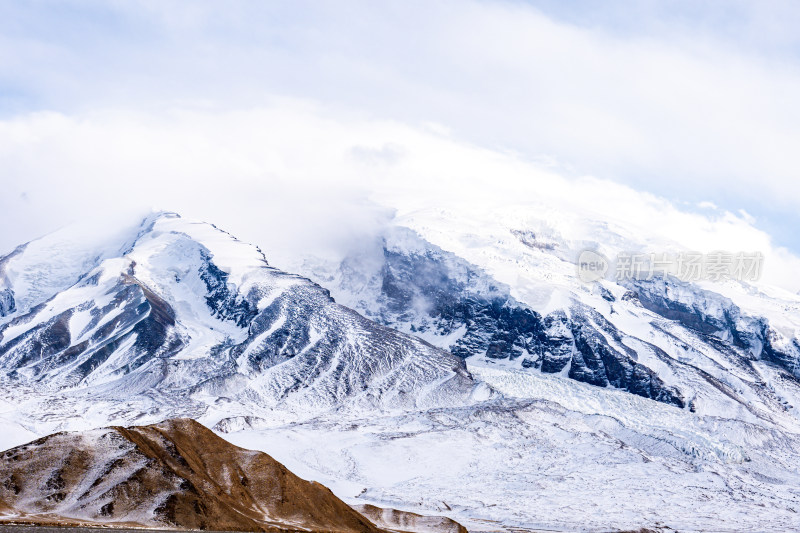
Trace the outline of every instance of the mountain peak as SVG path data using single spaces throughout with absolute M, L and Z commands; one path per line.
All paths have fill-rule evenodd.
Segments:
M 386 408 L 472 403 L 475 386 L 461 360 L 420 340 L 378 325 L 334 302 L 326 290 L 307 279 L 270 267 L 260 250 L 207 223 L 186 219 L 171 213 L 153 213 L 113 245 L 107 244 L 94 249 L 86 242 L 48 237 L 47 243 L 66 257 L 73 255 L 85 258 L 67 266 L 52 266 L 44 250 L 30 245 L 6 262 L 3 308 L 10 312 L 0 318 L 0 367 L 14 386 L 26 384 L 38 390 L 64 390 L 129 398 L 133 410 L 126 413 L 136 419 L 136 412 L 148 412 L 151 420 L 200 412 L 224 418 L 261 413 L 270 417 L 279 404 L 297 416 L 310 416 L 346 404 Z M 219 412 L 217 399 L 223 397 L 234 404 Z M 75 415 L 67 408 L 59 415 L 68 419 Z M 174 399 L 165 403 L 162 394 Z

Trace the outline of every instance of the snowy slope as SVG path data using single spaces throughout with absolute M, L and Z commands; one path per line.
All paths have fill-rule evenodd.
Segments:
M 306 279 L 270 268 L 260 251 L 207 224 L 188 221 L 167 213 L 148 217 L 118 248 L 119 254 L 95 253 L 90 261 L 71 262 L 54 269 L 66 244 L 55 246 L 56 256 L 28 252 L 45 246 L 34 242 L 2 260 L 6 274 L 3 289 L 14 298 L 15 310 L 0 319 L 0 367 L 4 372 L 3 396 L 10 400 L 24 390 L 30 391 L 21 409 L 34 421 L 60 420 L 80 415 L 108 421 L 127 421 L 143 416 L 152 421 L 183 413 L 198 417 L 221 406 L 225 413 L 285 417 L 311 416 L 335 407 L 397 409 L 461 404 L 491 393 L 473 382 L 460 359 L 418 340 L 378 325 L 333 302 L 325 290 Z M 45 280 L 43 291 L 28 281 L 34 277 Z M 48 237 L 48 243 L 59 240 L 56 235 Z
M 620 252 L 677 252 L 687 248 L 623 223 L 535 204 L 481 209 L 473 202 L 441 208 L 404 209 L 398 196 L 398 215 L 376 240 L 352 251 L 339 263 L 312 256 L 296 258 L 291 267 L 330 288 L 337 300 L 384 324 L 422 338 L 466 359 L 470 373 L 507 397 L 497 405 L 353 423 L 368 439 L 342 429 L 337 423 L 309 423 L 271 433 L 271 439 L 304 443 L 278 454 L 301 470 L 338 484 L 342 496 L 425 511 L 440 510 L 476 529 L 525 527 L 579 532 L 663 526 L 683 531 L 753 531 L 797 529 L 800 506 L 800 478 L 797 473 L 800 420 L 799 340 L 800 297 L 772 287 L 731 281 L 686 283 L 673 278 L 584 284 L 575 275 L 579 251 L 592 248 L 611 258 Z M 258 438 L 244 431 L 231 437 L 248 443 Z M 311 436 L 330 431 L 321 450 Z
M 452 517 L 473 530 L 532 529 L 567 531 L 601 531 L 666 526 L 683 531 L 740 531 L 793 530 L 800 510 L 800 460 L 799 383 L 795 374 L 798 298 L 769 287 L 651 282 L 582 284 L 575 277 L 575 251 L 597 245 L 604 254 L 672 245 L 622 227 L 528 209 L 486 210 L 403 210 L 379 238 L 334 264 L 312 257 L 296 258 L 297 271 L 320 283 L 270 267 L 260 251 L 207 224 L 159 213 L 114 241 L 63 265 L 55 254 L 26 255 L 33 243 L 2 259 L 4 316 L 0 317 L 0 422 L 13 429 L 2 437 L 8 447 L 54 431 L 191 416 L 237 444 L 268 452 L 302 477 L 321 481 L 348 502 Z M 57 235 L 48 237 L 54 250 L 70 249 Z
M 611 258 L 621 251 L 682 250 L 678 244 L 639 236 L 623 226 L 569 219 L 568 215 L 521 208 L 484 213 L 473 208 L 423 209 L 398 216 L 375 241 L 353 251 L 339 264 L 307 256 L 293 267 L 331 289 L 336 299 L 380 323 L 418 336 L 472 362 L 537 373 L 562 375 L 595 386 L 616 388 L 702 414 L 729 416 L 751 421 L 758 419 L 796 429 L 800 404 L 800 297 L 776 289 L 732 281 L 687 283 L 674 278 L 617 282 L 608 279 L 592 284 L 581 283 L 576 274 L 576 259 L 582 249 L 598 249 Z
M 702 416 L 613 389 L 601 389 L 566 378 L 519 371 L 473 368 L 477 376 L 525 398 L 490 402 L 466 408 L 439 409 L 399 416 L 358 418 L 324 418 L 265 431 L 241 431 L 224 436 L 240 446 L 269 447 L 271 454 L 301 476 L 322 481 L 348 503 L 371 503 L 426 514 L 441 513 L 476 531 L 592 531 L 601 532 L 666 527 L 665 531 L 754 532 L 796 530 L 800 500 L 798 436 L 772 428 L 724 418 Z

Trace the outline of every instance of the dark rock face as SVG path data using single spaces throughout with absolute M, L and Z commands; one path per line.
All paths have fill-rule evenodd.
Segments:
M 433 330 L 436 334 L 446 336 L 464 327 L 465 333 L 447 348 L 455 355 L 464 358 L 481 353 L 493 359 L 516 359 L 534 351 L 544 338 L 542 319 L 537 313 L 518 303 L 510 297 L 506 288 L 487 280 L 486 276 L 455 257 L 439 250 L 430 250 L 416 254 L 406 254 L 384 248 L 384 263 L 380 272 L 380 294 L 378 298 L 383 307 L 378 320 L 391 326 L 409 320 L 413 332 Z M 482 287 L 478 292 L 473 288 L 477 286 Z
M 600 323 L 604 332 L 611 335 L 623 349 L 624 353 L 610 345 L 599 331 L 586 322 L 574 329 L 575 348 L 579 355 L 573 358 L 569 376 L 574 379 L 602 386 L 611 386 L 625 390 L 634 394 L 677 406 L 682 408 L 687 405 L 682 393 L 674 387 L 668 387 L 652 370 L 637 362 L 635 352 L 622 344 L 621 337 L 615 327 L 606 321 L 598 313 L 593 313 L 592 320 Z
M 706 334 L 711 334 L 724 330 L 730 330 L 739 313 L 731 301 L 723 298 L 722 316 L 714 316 L 705 311 L 709 306 L 706 300 L 704 290 L 699 292 L 699 298 L 683 301 L 679 299 L 680 290 L 690 290 L 686 284 L 655 278 L 651 280 L 637 280 L 634 285 L 633 291 L 643 307 L 668 319 L 676 321 L 688 328 Z
M 26 366 L 33 363 L 46 361 L 49 357 L 57 354 L 70 347 L 70 339 L 68 323 L 73 312 L 69 311 L 57 316 L 45 323 L 6 344 L 0 351 L 0 357 L 3 357 L 14 348 L 18 346 L 24 346 L 25 350 L 19 350 L 17 366 Z M 64 354 L 66 358 L 71 354 Z
M 16 306 L 14 298 L 14 294 L 12 290 L 7 288 L 0 290 L 0 317 L 7 316 L 12 313 L 16 310 Z
M 490 299 L 478 298 L 467 298 L 460 302 L 455 302 L 441 310 L 438 318 L 451 326 L 458 324 L 466 328 L 466 334 L 450 347 L 450 351 L 456 355 L 465 358 L 476 353 L 482 353 L 493 359 L 514 359 L 533 352 L 544 337 L 543 324 L 540 316 L 529 309 L 514 306 L 513 302 L 499 298 Z
M 800 354 L 800 344 L 797 339 L 792 339 L 789 349 L 780 349 L 773 346 L 779 338 L 779 334 L 765 325 L 761 331 L 761 337 L 764 341 L 761 356 L 764 359 L 784 368 L 789 371 L 796 377 L 800 377 L 800 359 L 797 355 Z
M 202 265 L 199 274 L 206 286 L 208 293 L 206 297 L 206 301 L 213 314 L 219 318 L 231 321 L 242 327 L 246 327 L 258 312 L 246 299 L 239 296 L 235 289 L 228 286 L 228 275 L 214 264 L 209 253 L 201 250 Z
M 231 352 L 235 359 L 248 350 L 247 364 L 256 371 L 262 371 L 292 358 L 304 350 L 312 350 L 316 347 L 311 346 L 309 319 L 315 313 L 306 306 L 317 298 L 320 294 L 308 294 L 291 303 L 278 299 L 268 306 L 250 321 L 248 328 L 249 338 L 246 342 L 233 348 Z M 327 341 L 336 333 L 332 332 L 324 336 Z M 256 340 L 268 331 L 268 337 Z M 324 340 L 319 339 L 317 345 Z
M 723 339 L 754 359 L 763 359 L 784 368 L 795 376 L 800 378 L 800 345 L 796 339 L 788 339 L 771 327 L 766 319 L 747 316 L 731 300 L 704 290 L 698 289 L 673 278 L 664 279 L 656 278 L 652 280 L 639 280 L 631 284 L 631 292 L 644 308 L 665 318 L 676 321 L 686 327 L 706 337 L 709 342 L 717 344 Z
M 543 348 L 540 352 L 541 358 L 537 360 L 528 360 L 528 367 L 539 367 L 544 373 L 557 373 L 562 371 L 572 362 L 575 351 L 575 337 L 569 320 L 564 312 L 559 311 L 544 317 L 545 337 Z
M 393 328 L 408 325 L 410 330 L 418 334 L 434 333 L 444 339 L 451 335 L 457 337 L 451 344 L 442 346 L 458 357 L 482 356 L 497 360 L 518 360 L 523 368 L 538 369 L 546 373 L 559 373 L 566 370 L 569 378 L 598 386 L 612 386 L 635 394 L 681 407 L 686 405 L 681 391 L 666 386 L 660 378 L 648 368 L 636 362 L 636 354 L 628 348 L 621 352 L 608 344 L 599 329 L 618 340 L 617 345 L 624 346 L 615 327 L 591 309 L 576 303 L 569 318 L 562 310 L 543 316 L 511 297 L 509 289 L 495 282 L 487 275 L 458 257 L 427 243 L 409 252 L 384 243 L 382 262 L 363 299 L 378 301 L 378 310 L 361 309 L 370 317 Z M 342 273 L 347 284 L 347 277 L 359 272 L 361 267 L 352 259 L 342 264 Z M 404 235 L 405 240 L 415 237 Z
M 85 378 L 104 363 L 127 339 L 133 338 L 133 353 L 127 368 L 119 369 L 123 373 L 128 372 L 153 356 L 162 356 L 172 353 L 181 346 L 171 341 L 170 328 L 175 324 L 173 311 L 169 305 L 132 277 L 124 275 L 115 289 L 113 299 L 103 307 L 94 307 L 88 302 L 67 310 L 0 345 L 0 366 L 10 369 L 9 377 L 22 377 L 21 371 L 24 367 L 25 378 L 38 380 L 45 379 L 49 370 L 72 367 L 64 385 L 73 385 Z M 91 319 L 83 329 L 87 331 L 93 331 L 90 337 L 80 342 L 71 336 L 82 332 L 70 331 L 70 321 L 75 313 L 89 311 Z M 41 308 L 37 307 L 0 328 L 0 340 L 5 330 L 19 324 L 34 321 Z
M 24 244 L 19 246 L 9 254 L 0 258 L 0 288 L 0 313 L 0 317 L 8 316 L 17 310 L 13 291 L 11 285 L 6 277 L 6 270 L 8 261 L 12 259 L 24 251 L 28 244 Z

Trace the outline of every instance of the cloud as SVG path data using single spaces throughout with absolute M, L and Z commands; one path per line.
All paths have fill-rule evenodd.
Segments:
M 795 29 L 800 11 L 790 3 L 676 3 L 668 11 L 653 3 L 612 2 L 600 8 L 589 2 L 570 8 L 551 2 L 444 2 L 392 4 L 366 2 L 334 3 L 197 2 L 151 1 L 112 3 L 87 1 L 52 4 L 7 4 L 3 9 L 0 87 L 6 87 L 7 111 L 32 105 L 67 112 L 109 107 L 148 109 L 188 102 L 232 109 L 265 105 L 274 94 L 318 101 L 375 117 L 415 124 L 435 121 L 470 143 L 521 153 L 527 157 L 550 157 L 581 173 L 591 173 L 668 196 L 696 202 L 710 197 L 732 209 L 743 207 L 755 213 L 776 210 L 791 214 L 800 203 L 800 162 L 794 148 L 800 141 L 800 76 Z
M 146 208 L 173 210 L 188 216 L 221 224 L 243 238 L 276 249 L 297 252 L 302 246 L 324 253 L 371 230 L 386 214 L 366 201 L 366 192 L 337 165 L 346 149 L 335 138 L 334 127 L 322 118 L 310 122 L 303 110 L 285 102 L 270 110 L 254 109 L 238 112 L 203 112 L 183 110 L 155 114 L 112 111 L 73 116 L 56 113 L 36 113 L 0 122 L 0 168 L 4 168 L 0 215 L 4 228 L 14 228 L 0 235 L 0 248 L 5 250 L 65 224 L 95 214 L 100 216 L 122 210 L 137 213 Z
M 564 224 L 555 223 L 562 235 L 574 241 L 596 238 L 592 220 L 605 221 L 638 243 L 676 243 L 693 250 L 763 251 L 767 280 L 792 290 L 800 289 L 794 273 L 800 265 L 794 255 L 774 245 L 769 236 L 754 227 L 752 218 L 718 209 L 707 215 L 683 211 L 663 198 L 600 178 L 565 176 L 512 154 L 481 148 L 432 129 L 338 113 L 306 102 L 280 100 L 272 106 L 233 111 L 176 108 L 157 113 L 106 110 L 73 116 L 55 113 L 36 113 L 0 122 L 0 168 L 5 169 L 4 195 L 0 199 L 0 224 L 15 231 L 1 233 L 0 248 L 8 250 L 20 242 L 89 215 L 138 212 L 144 207 L 177 211 L 189 217 L 211 221 L 244 240 L 260 244 L 271 261 L 279 267 L 304 254 L 338 257 L 375 234 L 394 216 L 432 207 L 465 206 L 486 211 L 521 207 L 528 212 L 573 217 Z
M 533 161 L 549 165 L 544 182 L 557 185 L 566 176 L 598 175 L 603 186 L 583 186 L 615 206 L 614 195 L 648 206 L 669 197 L 672 206 L 713 202 L 720 210 L 698 220 L 676 216 L 680 236 L 707 219 L 730 232 L 743 231 L 761 246 L 770 241 L 752 225 L 767 228 L 779 241 L 800 252 L 800 239 L 793 230 L 800 221 L 800 161 L 796 147 L 800 141 L 800 39 L 796 31 L 800 10 L 794 2 L 671 2 L 668 9 L 656 2 L 459 1 L 384 3 L 366 2 L 215 2 L 77 0 L 54 3 L 0 3 L 0 160 L 5 248 L 87 211 L 134 203 L 160 206 L 219 220 L 244 238 L 257 241 L 298 234 L 275 248 L 308 245 L 338 247 L 389 216 L 368 202 L 379 179 L 385 189 L 416 183 L 416 204 L 439 202 L 448 190 L 458 194 L 503 190 L 517 199 L 515 186 L 496 187 L 499 175 L 509 184 L 527 180 Z M 653 233 L 666 231 L 644 212 L 622 210 Z M 590 209 L 576 188 L 563 186 L 574 205 Z M 458 180 L 488 172 L 463 191 Z M 627 187 L 654 194 L 646 201 Z

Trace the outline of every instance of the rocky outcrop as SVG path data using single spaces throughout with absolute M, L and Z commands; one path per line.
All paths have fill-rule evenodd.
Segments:
M 456 521 L 442 516 L 425 516 L 410 512 L 387 508 L 382 508 L 367 504 L 353 506 L 356 510 L 378 526 L 385 529 L 413 533 L 467 533 L 467 529 Z
M 13 291 L 8 288 L 0 289 L 0 317 L 7 316 L 12 313 L 16 310 L 16 308 Z
M 635 298 L 644 308 L 665 318 L 676 321 L 688 328 L 708 338 L 710 342 L 724 341 L 754 359 L 763 359 L 784 368 L 796 377 L 800 377 L 800 343 L 797 338 L 788 337 L 770 325 L 768 319 L 748 315 L 729 299 L 709 291 L 703 290 L 672 277 L 664 278 L 659 277 L 652 280 L 639 280 L 630 283 L 631 297 Z
M 424 336 L 461 358 L 479 356 L 498 361 L 518 361 L 523 368 L 538 369 L 545 373 L 565 372 L 570 378 L 597 386 L 618 388 L 635 394 L 681 407 L 686 405 L 683 393 L 674 387 L 669 387 L 650 369 L 637 361 L 636 354 L 621 342 L 622 336 L 616 328 L 591 308 L 576 302 L 567 310 L 557 310 L 543 316 L 512 297 L 509 289 L 465 261 L 424 241 L 411 232 L 401 228 L 383 243 L 381 264 L 364 283 L 355 281 L 364 274 L 365 265 L 355 256 L 344 261 L 340 269 L 344 289 L 358 290 L 357 308 L 379 322 Z M 610 345 L 606 337 L 616 338 L 615 346 Z
M 41 321 L 40 315 L 47 312 L 40 306 L 0 327 L 0 366 L 6 369 L 11 378 L 39 381 L 46 380 L 49 387 L 75 385 L 88 377 L 111 357 L 120 347 L 125 346 L 129 353 L 124 366 L 116 370 L 122 373 L 129 372 L 153 357 L 163 357 L 174 353 L 181 345 L 181 341 L 170 334 L 175 322 L 175 313 L 167 303 L 133 277 L 125 274 L 106 293 L 112 296 L 103 306 L 94 301 L 81 302 L 73 307 L 67 307 L 49 320 Z M 81 328 L 72 327 L 71 323 L 79 313 L 87 317 Z M 91 286 L 94 280 L 89 278 L 84 286 Z
M 254 306 L 242 295 L 238 294 L 235 287 L 231 287 L 228 282 L 228 274 L 214 264 L 211 256 L 206 250 L 202 250 L 200 255 L 202 260 L 198 273 L 205 285 L 207 293 L 205 300 L 212 313 L 222 319 L 231 321 L 242 327 L 246 327 L 258 313 Z

